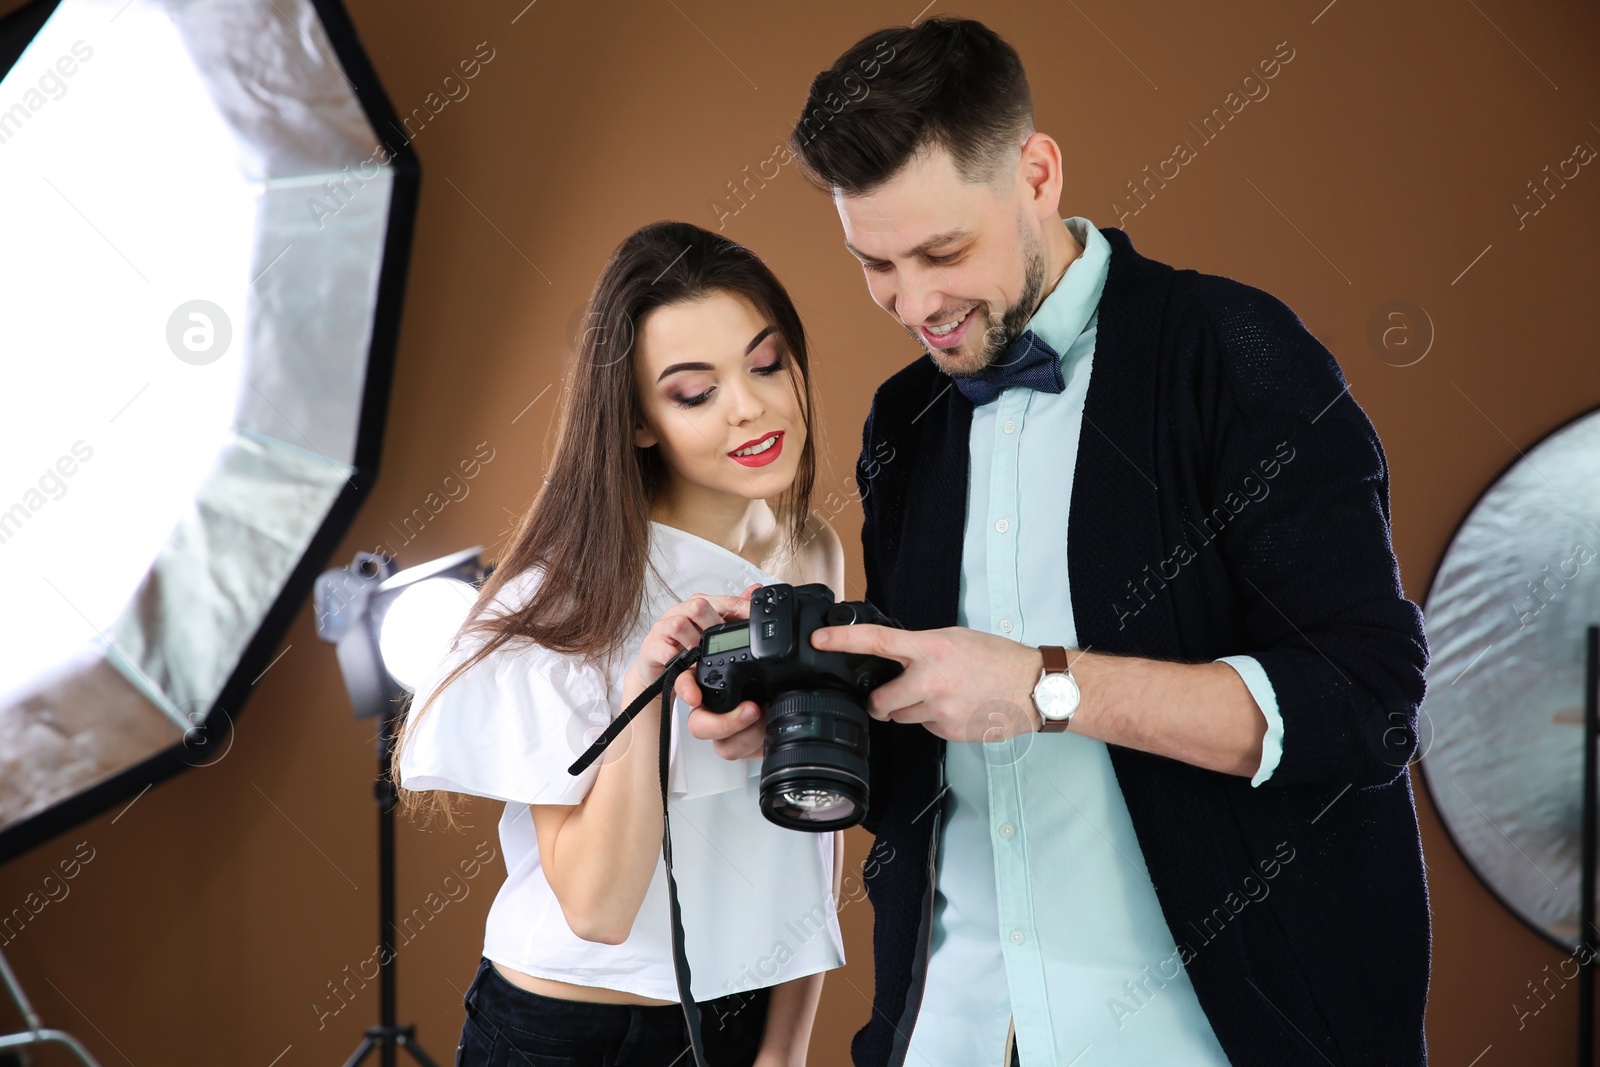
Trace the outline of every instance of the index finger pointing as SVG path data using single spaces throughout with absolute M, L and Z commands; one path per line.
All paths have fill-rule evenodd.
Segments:
M 812 633 L 812 643 L 814 647 L 831 651 L 874 654 L 890 658 L 905 660 L 900 650 L 901 633 L 893 628 L 869 623 L 859 623 L 821 627 Z
M 748 618 L 749 612 L 749 599 L 747 595 L 732 596 L 725 595 L 698 594 L 701 598 L 707 600 L 718 613 L 724 621 Z

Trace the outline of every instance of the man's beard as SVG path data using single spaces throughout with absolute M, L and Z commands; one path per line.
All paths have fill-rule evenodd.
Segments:
M 1036 312 L 1045 284 L 1048 267 L 1044 243 L 1031 238 L 1024 229 L 1023 236 L 1026 249 L 1024 286 L 1018 300 L 1012 304 L 997 321 L 986 304 L 971 314 L 982 316 L 982 320 L 970 322 L 966 328 L 970 339 L 974 331 L 981 329 L 980 346 L 976 354 L 964 353 L 966 342 L 956 350 L 939 349 L 928 345 L 919 327 L 910 330 L 923 345 L 937 367 L 948 375 L 973 375 L 998 360 L 1014 340 L 1021 335 L 1027 323 Z

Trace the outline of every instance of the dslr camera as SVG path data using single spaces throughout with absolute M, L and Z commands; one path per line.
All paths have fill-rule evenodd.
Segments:
M 821 627 L 860 623 L 899 626 L 865 601 L 835 602 L 830 587 L 819 583 L 797 586 L 778 583 L 761 587 L 751 596 L 749 618 L 715 625 L 703 631 L 696 673 L 704 708 L 724 714 L 749 699 L 766 710 L 764 754 L 760 778 L 760 810 L 769 821 L 789 829 L 823 832 L 855 825 L 866 815 L 869 798 L 867 697 L 873 689 L 903 672 L 900 662 L 871 654 L 818 650 L 811 645 L 810 635 Z

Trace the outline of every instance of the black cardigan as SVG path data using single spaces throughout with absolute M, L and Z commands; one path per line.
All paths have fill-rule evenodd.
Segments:
M 1143 258 L 1120 228 L 1101 228 L 1112 247 L 1070 500 L 1067 567 L 1079 648 L 1186 663 L 1246 652 L 1259 660 L 1272 684 L 1285 726 L 1281 762 L 1265 784 L 1114 745 L 1109 752 L 1161 906 L 1203 1010 L 1235 1067 L 1426 1064 L 1423 1018 L 1429 977 L 1430 917 L 1409 773 L 1428 658 L 1421 611 L 1404 596 L 1389 534 L 1388 470 L 1379 440 L 1330 353 L 1283 303 L 1258 288 Z M 925 354 L 879 387 L 866 422 L 857 474 L 868 599 L 910 629 L 956 625 L 972 406 Z M 925 979 L 945 744 L 922 726 L 872 722 L 871 807 L 864 826 L 878 838 L 864 878 L 874 909 L 875 1000 L 871 1017 L 851 1043 L 857 1067 L 902 1063 Z M 1071 909 L 1073 900 L 1051 899 L 1039 906 Z

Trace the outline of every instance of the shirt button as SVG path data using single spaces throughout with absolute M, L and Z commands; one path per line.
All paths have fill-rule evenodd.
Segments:
M 999 627 L 1002 631 L 1007 633 L 1011 632 L 1014 626 L 1013 621 L 1007 618 L 1000 620 Z
M 1008 822 L 1003 824 L 999 828 L 999 832 L 1002 837 L 1009 838 L 1016 832 L 1013 824 Z
M 1002 533 L 1006 532 L 1009 528 L 1009 521 L 1001 517 L 995 524 L 996 531 Z
M 1024 941 L 1024 934 L 1019 930 L 1013 930 L 1010 934 L 1010 939 L 1013 944 L 1021 945 Z
M 1014 420 L 1007 419 L 1003 426 L 1003 432 L 1007 434 L 1011 434 L 1015 432 L 1016 428 L 1016 424 Z

